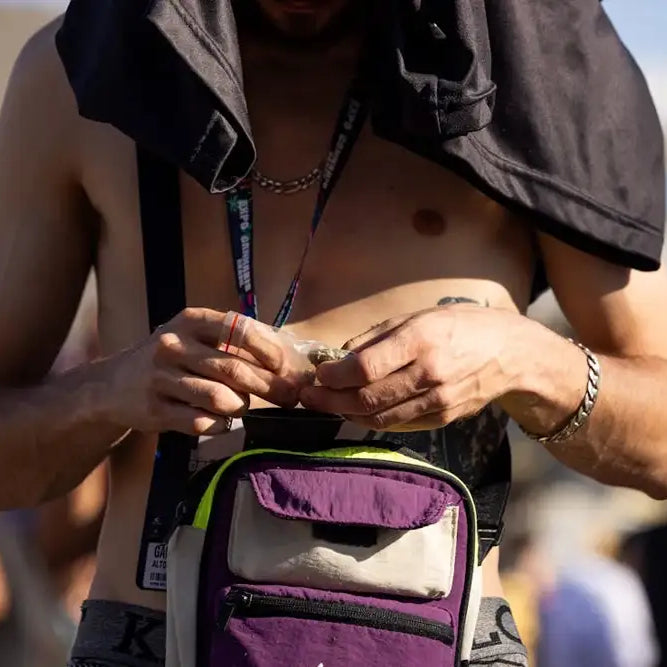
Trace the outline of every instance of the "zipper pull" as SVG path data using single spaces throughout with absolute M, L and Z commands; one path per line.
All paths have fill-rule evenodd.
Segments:
M 217 626 L 220 631 L 225 631 L 231 619 L 238 608 L 248 608 L 252 603 L 252 594 L 245 591 L 231 590 L 222 602 L 218 611 Z

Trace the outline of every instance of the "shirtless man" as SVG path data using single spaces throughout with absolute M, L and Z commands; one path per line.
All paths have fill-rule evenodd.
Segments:
M 59 20 L 29 40 L 16 65 L 0 118 L 0 322 L 0 377 L 4 385 L 0 406 L 0 508 L 33 505 L 71 490 L 106 456 L 110 461 L 110 493 L 90 599 L 108 601 L 110 617 L 122 602 L 139 615 L 116 636 L 126 652 L 107 664 L 149 665 L 157 654 L 164 594 L 137 589 L 135 571 L 157 432 L 175 430 L 192 434 L 223 434 L 228 416 L 242 415 L 251 399 L 343 413 L 365 429 L 431 430 L 476 413 L 494 401 L 531 433 L 551 434 L 567 423 L 580 405 L 588 374 L 586 355 L 576 346 L 525 317 L 538 252 L 551 283 L 580 340 L 601 356 L 600 396 L 589 420 L 569 441 L 550 448 L 562 462 L 603 482 L 630 486 L 667 498 L 667 414 L 658 398 L 667 391 L 667 315 L 667 283 L 663 272 L 643 273 L 606 262 L 545 235 L 450 172 L 364 130 L 332 198 L 308 258 L 288 329 L 298 336 L 338 346 L 370 329 L 352 344 L 366 346 L 354 359 L 322 368 L 323 387 L 297 394 L 280 375 L 280 359 L 271 348 L 263 351 L 264 369 L 253 369 L 216 351 L 224 313 L 238 306 L 222 196 L 212 196 L 186 175 L 180 179 L 188 309 L 151 336 L 148 331 L 134 142 L 110 126 L 81 119 L 54 45 Z M 306 173 L 323 159 L 340 103 L 357 62 L 354 35 L 306 52 L 241 32 L 245 90 L 259 155 L 258 169 L 278 180 Z M 265 317 L 277 311 L 301 254 L 314 203 L 314 189 L 286 197 L 255 188 L 255 285 Z M 43 379 L 69 327 L 87 275 L 93 265 L 98 275 L 99 327 L 104 358 L 45 383 Z M 295 22 L 298 31 L 308 24 L 316 34 L 347 2 L 333 1 L 296 4 L 314 20 Z M 258 0 L 270 21 L 289 35 L 290 3 Z M 495 553 L 485 559 L 484 596 L 502 597 Z M 497 658 L 520 654 L 520 646 L 503 644 Z M 446 301 L 460 297 L 488 307 Z

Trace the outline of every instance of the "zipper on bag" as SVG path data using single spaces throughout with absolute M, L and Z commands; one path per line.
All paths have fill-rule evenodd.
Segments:
M 283 616 L 356 625 L 420 636 L 440 641 L 449 646 L 454 643 L 454 632 L 451 625 L 431 620 L 415 615 L 353 603 L 317 601 L 261 594 L 241 589 L 232 589 L 221 602 L 218 609 L 217 626 L 222 632 L 226 629 L 232 617 L 249 618 Z

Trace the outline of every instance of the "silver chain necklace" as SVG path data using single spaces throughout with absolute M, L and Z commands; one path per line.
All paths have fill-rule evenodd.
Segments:
M 278 195 L 288 195 L 307 190 L 320 181 L 322 173 L 321 164 L 314 168 L 306 175 L 299 178 L 283 181 L 270 178 L 261 173 L 258 169 L 253 169 L 252 174 L 253 181 L 261 188 Z

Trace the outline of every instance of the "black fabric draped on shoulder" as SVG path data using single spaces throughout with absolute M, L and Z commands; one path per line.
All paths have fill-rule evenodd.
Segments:
M 540 229 L 586 251 L 629 267 L 650 271 L 659 267 L 665 212 L 664 144 L 660 124 L 644 78 L 596 0 L 374 0 L 368 51 L 370 103 L 374 132 L 458 173 L 482 191 L 507 206 L 526 212 Z M 249 172 L 256 156 L 244 95 L 234 12 L 230 0 L 71 0 L 56 43 L 83 116 L 112 124 L 140 144 L 193 176 L 201 185 L 213 193 L 226 190 Z

